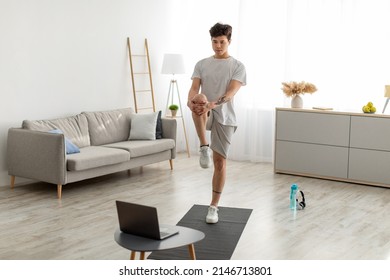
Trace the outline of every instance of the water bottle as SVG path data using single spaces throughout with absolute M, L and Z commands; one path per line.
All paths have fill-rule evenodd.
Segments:
M 290 196 L 290 209 L 295 210 L 296 210 L 296 195 L 298 191 L 298 186 L 295 184 L 294 183 L 291 187 Z

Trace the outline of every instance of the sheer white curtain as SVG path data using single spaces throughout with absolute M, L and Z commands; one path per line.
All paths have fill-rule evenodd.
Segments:
M 241 89 L 236 99 L 236 108 L 239 113 L 239 126 L 232 146 L 230 158 L 240 160 L 263 161 L 272 161 L 273 155 L 274 127 L 274 108 L 280 106 L 290 106 L 290 100 L 285 98 L 280 88 L 283 81 L 305 81 L 314 83 L 319 90 L 312 95 L 304 95 L 304 106 L 310 108 L 314 106 L 328 106 L 341 110 L 360 111 L 362 106 L 369 101 L 373 102 L 381 113 L 385 101 L 384 95 L 384 85 L 390 83 L 390 31 L 388 22 L 390 13 L 390 1 L 382 0 L 367 1 L 351 0 L 283 0 L 269 1 L 241 0 L 239 24 L 238 53 L 238 58 L 246 64 L 248 76 L 248 85 Z
M 239 122 L 239 127 L 234 137 L 229 158 L 239 160 L 264 161 L 273 161 L 274 121 L 275 106 L 290 106 L 290 100 L 284 96 L 280 88 L 283 81 L 305 81 L 314 83 L 319 90 L 311 95 L 304 95 L 304 106 L 309 108 L 313 106 L 329 106 L 335 109 L 359 111 L 368 101 L 372 101 L 381 113 L 384 103 L 384 84 L 390 84 L 390 30 L 389 26 L 390 0 L 250 0 L 206 1 L 215 4 L 211 12 L 204 13 L 205 7 L 210 4 L 201 5 L 202 0 L 197 1 L 186 1 L 187 13 L 182 14 L 185 24 L 180 25 L 187 30 L 202 30 L 202 34 L 187 56 L 191 62 L 188 73 L 192 71 L 192 65 L 199 57 L 199 45 L 204 46 L 204 41 L 208 34 L 204 31 L 217 21 L 229 23 L 233 25 L 233 39 L 229 53 L 245 63 L 247 70 L 247 85 L 241 89 L 235 99 L 235 103 Z M 191 146 L 194 150 L 197 144 L 195 130 L 189 129 Z M 201 49 L 204 55 L 211 55 L 211 45 Z M 190 42 L 194 33 L 183 32 Z M 188 125 L 193 126 L 188 115 Z

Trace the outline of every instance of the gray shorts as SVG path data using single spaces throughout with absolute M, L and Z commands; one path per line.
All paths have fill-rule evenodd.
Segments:
M 216 152 L 225 158 L 227 158 L 231 142 L 232 137 L 235 132 L 237 128 L 236 126 L 231 126 L 223 125 L 216 121 L 213 117 L 213 111 L 211 110 L 209 114 L 208 119 L 206 125 L 207 130 L 211 131 L 211 139 L 210 148 L 215 152 Z

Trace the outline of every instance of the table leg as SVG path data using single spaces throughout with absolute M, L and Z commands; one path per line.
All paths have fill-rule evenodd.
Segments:
M 131 251 L 130 258 L 130 260 L 135 260 L 136 255 L 136 251 Z M 146 252 L 142 251 L 140 253 L 140 260 L 145 260 L 145 253 Z
M 188 249 L 190 254 L 190 256 L 192 260 L 196 260 L 195 249 L 193 244 L 189 244 L 191 245 L 188 245 Z

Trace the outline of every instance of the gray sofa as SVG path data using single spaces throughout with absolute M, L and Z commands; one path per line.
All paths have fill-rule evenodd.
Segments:
M 62 186 L 69 183 L 108 174 L 163 161 L 168 159 L 172 170 L 173 168 L 172 160 L 176 157 L 176 119 L 161 118 L 161 113 L 155 121 L 154 131 L 156 138 L 142 135 L 148 128 L 150 136 L 152 123 L 143 124 L 140 117 L 147 117 L 150 121 L 152 113 L 146 114 L 135 114 L 131 107 L 117 110 L 90 112 L 83 112 L 74 116 L 49 120 L 23 121 L 22 128 L 10 128 L 8 132 L 7 153 L 8 173 L 11 177 L 11 188 L 15 187 L 15 176 L 56 184 L 58 198 L 62 197 Z M 79 149 L 79 152 L 69 154 L 68 143 Z

